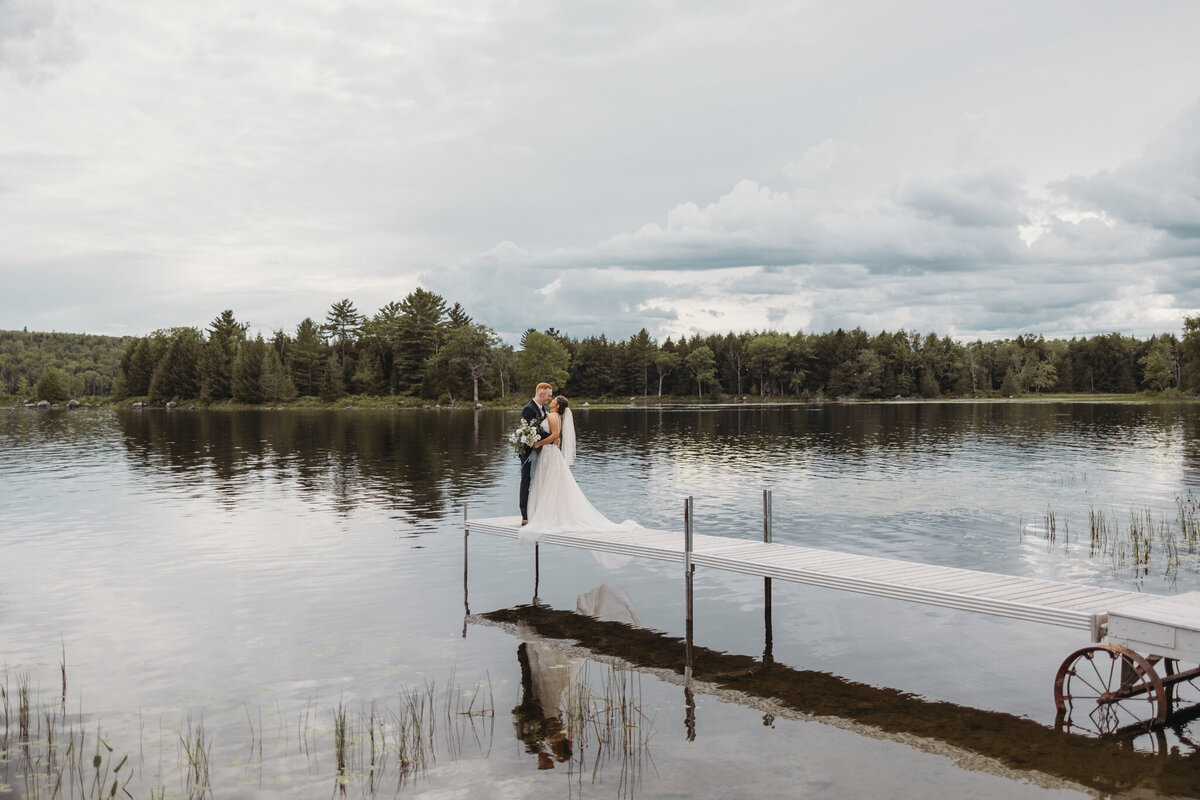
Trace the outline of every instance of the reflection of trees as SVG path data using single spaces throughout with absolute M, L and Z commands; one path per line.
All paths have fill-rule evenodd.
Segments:
M 223 495 L 232 501 L 254 481 L 293 481 L 305 493 L 346 513 L 364 501 L 380 502 L 417 519 L 434 519 L 448 507 L 461 502 L 491 480 L 488 468 L 502 449 L 508 418 L 499 412 L 322 411 L 120 412 L 118 418 L 127 452 L 134 466 L 160 471 L 164 467 L 191 483 L 199 476 L 216 482 Z
M 831 404 L 658 409 L 580 410 L 577 416 L 583 456 L 593 464 L 619 464 L 623 473 L 636 481 L 650 480 L 663 463 L 680 458 L 755 470 L 766 464 L 777 470 L 809 468 L 817 457 L 839 461 L 866 455 L 901 462 L 962 449 L 1022 454 L 1059 442 L 1125 449 L 1163 440 L 1184 440 L 1185 470 L 1200 465 L 1200 417 L 1171 405 L 1052 403 L 835 403 Z M 505 411 L 458 412 L 289 410 L 232 412 L 120 412 L 117 416 L 133 464 L 165 468 L 194 480 L 197 473 L 216 483 L 226 499 L 236 498 L 254 479 L 271 478 L 295 482 L 307 495 L 346 512 L 368 499 L 418 519 L 430 519 L 489 484 L 508 454 L 502 440 L 516 417 Z M 603 496 L 605 482 L 590 490 Z
M 863 725 L 905 743 L 921 742 L 947 745 L 963 764 L 979 763 L 982 770 L 994 771 L 997 764 L 1006 770 L 1049 775 L 1105 792 L 1125 792 L 1135 787 L 1168 795 L 1194 796 L 1200 783 L 1200 751 L 1138 752 L 1126 740 L 1089 738 L 1060 732 L 1031 720 L 1004 713 L 927 700 L 893 689 L 871 687 L 826 673 L 802 670 L 741 655 L 723 653 L 692 645 L 692 680 L 715 687 L 706 691 L 731 691 L 723 698 L 744 703 L 745 695 L 803 715 Z M 485 619 L 529 629 L 548 639 L 573 641 L 596 657 L 617 657 L 640 667 L 683 675 L 685 667 L 685 641 L 661 633 L 538 605 L 504 609 L 481 615 Z
M 686 452 L 693 457 L 737 460 L 742 452 L 752 453 L 755 459 L 777 456 L 785 458 L 799 450 L 812 450 L 825 455 L 857 454 L 866 451 L 884 451 L 899 455 L 961 446 L 964 441 L 1019 450 L 1040 448 L 1048 441 L 1065 436 L 1080 437 L 1097 445 L 1128 446 L 1147 436 L 1154 437 L 1176 433 L 1182 417 L 1178 407 L 1130 404 L 960 402 L 956 403 L 836 403 L 801 405 L 765 405 L 695 408 L 653 408 L 619 411 L 581 411 L 577 416 L 588 451 L 616 455 L 636 468 L 656 455 Z

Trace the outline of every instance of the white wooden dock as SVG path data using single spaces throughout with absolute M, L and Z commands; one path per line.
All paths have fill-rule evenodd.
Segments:
M 771 500 L 769 491 L 764 492 L 764 541 L 692 533 L 692 500 L 686 500 L 683 533 L 642 528 L 609 532 L 562 532 L 541 534 L 537 543 L 681 563 L 687 591 L 686 637 L 690 651 L 692 620 L 692 574 L 698 566 L 764 577 L 767 646 L 770 650 L 771 581 L 775 579 L 1087 631 L 1094 645 L 1080 648 L 1065 659 L 1056 676 L 1054 689 L 1060 724 L 1067 728 L 1106 735 L 1161 727 L 1179 700 L 1175 689 L 1187 681 L 1200 688 L 1200 668 L 1180 669 L 1179 662 L 1200 663 L 1200 592 L 1170 597 L 891 559 L 771 542 Z M 472 519 L 464 511 L 464 535 L 475 532 L 519 539 L 520 517 Z
M 692 538 L 692 565 L 823 587 L 1048 624 L 1087 631 L 1096 642 L 1104 636 L 1110 611 L 1128 611 L 1155 599 L 1153 595 L 926 564 L 777 543 L 696 534 Z M 643 529 L 632 532 L 608 533 L 552 533 L 541 536 L 540 543 L 682 563 L 685 559 L 684 533 Z M 521 527 L 519 517 L 466 520 L 468 531 L 517 538 Z M 1200 630 L 1200 609 L 1195 622 Z

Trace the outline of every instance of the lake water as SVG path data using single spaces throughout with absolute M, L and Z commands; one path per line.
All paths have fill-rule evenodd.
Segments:
M 517 411 L 12 412 L 0 412 L 0 724 L 0 798 L 51 796 L 45 777 L 63 773 L 67 742 L 82 736 L 89 782 L 97 731 L 114 753 L 103 761 L 132 796 L 294 797 L 299 796 L 685 797 L 1094 797 L 1137 789 L 1139 796 L 1200 796 L 1200 723 L 1182 718 L 1165 733 L 1111 743 L 1055 732 L 1052 683 L 1060 661 L 1088 641 L 1082 632 L 774 582 L 771 666 L 764 665 L 763 580 L 729 573 L 697 571 L 694 640 L 705 661 L 691 689 L 683 681 L 684 587 L 679 566 L 645 561 L 607 570 L 586 552 L 542 547 L 536 577 L 533 550 L 510 540 L 472 534 L 464 576 L 463 504 L 477 517 L 515 514 L 519 469 L 502 438 L 518 420 Z M 578 410 L 577 480 L 608 517 L 681 531 L 684 498 L 694 495 L 698 533 L 761 537 L 762 489 L 773 491 L 775 541 L 1002 573 L 1169 594 L 1200 589 L 1200 556 L 1182 551 L 1173 565 L 1157 549 L 1145 566 L 1089 549 L 1089 513 L 1104 512 L 1116 527 L 1128 527 L 1131 512 L 1171 525 L 1190 489 L 1200 492 L 1200 406 L 996 402 Z M 641 623 L 635 631 L 582 616 L 601 586 L 610 618 Z M 30 700 L 32 751 L 19 743 L 17 716 L 21 688 Z

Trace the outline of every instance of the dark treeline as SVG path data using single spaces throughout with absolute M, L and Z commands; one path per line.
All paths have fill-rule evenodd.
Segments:
M 87 360 L 71 354 L 87 350 L 82 341 L 109 337 L 80 337 L 80 346 L 60 357 L 14 358 L 8 346 L 19 337 L 71 337 L 67 334 L 4 334 L 0 370 L 8 393 L 21 395 L 31 379 L 28 363 L 42 364 L 35 395 L 52 400 L 74 394 L 111 394 L 115 399 L 146 398 L 153 404 L 175 401 L 275 403 L 312 395 L 330 403 L 348 395 L 476 402 L 530 391 L 535 383 L 545 379 L 570 396 L 598 399 L 638 396 L 805 398 L 816 397 L 987 397 L 1049 392 L 1068 393 L 1200 392 L 1200 315 L 1185 318 L 1182 338 L 1170 332 L 1143 340 L 1117 333 L 1064 340 L 1032 335 L 993 341 L 956 342 L 948 337 L 900 330 L 872 335 L 860 328 L 821 333 L 755 331 L 656 341 L 645 329 L 625 340 L 610 340 L 604 335 L 575 339 L 554 329 L 525 331 L 519 350 L 503 343 L 495 332 L 437 294 L 418 288 L 399 302 L 390 302 L 369 318 L 345 298 L 333 304 L 321 322 L 306 318 L 291 332 L 277 330 L 270 338 L 252 337 L 230 309 L 220 313 L 206 329 L 174 328 L 123 340 Z

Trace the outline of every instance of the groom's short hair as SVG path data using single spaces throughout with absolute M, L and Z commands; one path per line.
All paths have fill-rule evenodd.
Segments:
M 536 387 L 535 392 L 540 391 L 544 389 L 552 390 L 553 388 L 551 384 L 545 382 L 541 382 Z

